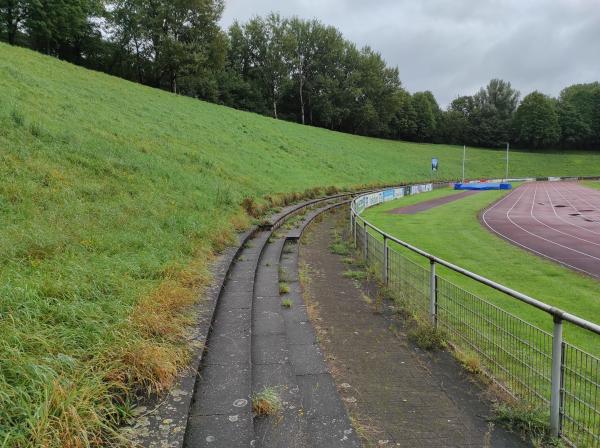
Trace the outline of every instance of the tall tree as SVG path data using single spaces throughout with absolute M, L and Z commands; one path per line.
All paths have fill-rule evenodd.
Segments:
M 416 92 L 412 98 L 413 107 L 415 111 L 416 117 L 415 121 L 416 125 L 416 140 L 423 142 L 432 142 L 436 134 L 441 114 L 438 104 L 433 95 L 429 90 L 424 92 Z
M 390 121 L 390 138 L 412 140 L 416 138 L 416 112 L 414 109 L 411 95 L 403 89 L 399 89 L 395 95 L 396 99 L 396 106 L 394 114 Z
M 115 5 L 112 16 L 113 23 L 117 31 L 116 38 L 126 49 L 134 49 L 139 72 L 143 57 L 148 59 L 152 70 L 150 83 L 161 87 L 166 86 L 173 92 L 179 92 L 181 79 L 185 80 L 185 84 L 180 87 L 185 93 L 194 96 L 198 96 L 198 86 L 204 72 L 209 76 L 214 76 L 214 70 L 220 70 L 224 65 L 226 46 L 225 38 L 218 25 L 224 6 L 223 0 L 120 0 Z
M 27 4 L 26 0 L 0 0 L 0 35 L 5 32 L 7 42 L 12 45 L 15 45 L 19 28 L 25 18 L 26 4 Z
M 560 138 L 560 127 L 555 102 L 556 101 L 536 91 L 531 93 L 525 97 L 519 106 L 515 114 L 513 123 L 515 139 L 519 144 L 531 147 L 535 149 L 545 147 L 550 147 L 557 144 Z
M 267 96 L 270 100 L 273 117 L 278 118 L 278 105 L 284 92 L 284 85 L 288 79 L 288 70 L 285 58 L 285 31 L 288 22 L 284 20 L 277 14 L 271 14 L 265 19 L 256 16 L 243 26 L 249 51 L 249 64 L 257 73 L 263 84 Z
M 305 102 L 304 91 L 306 83 L 312 77 L 312 73 L 316 62 L 316 53 L 318 49 L 316 43 L 319 30 L 319 25 L 316 20 L 310 21 L 306 21 L 295 17 L 289 21 L 285 40 L 286 50 L 288 54 L 291 74 L 297 83 L 301 123 L 306 124 L 305 111 Z
M 494 147 L 503 145 L 510 137 L 512 116 L 516 109 L 519 97 L 519 92 L 512 88 L 511 83 L 497 79 L 492 79 L 488 85 L 473 96 L 473 110 L 470 116 L 470 123 L 474 131 L 470 136 L 476 140 L 473 143 L 484 146 L 489 146 Z
M 440 131 L 445 143 L 462 144 L 471 143 L 472 139 L 470 135 L 470 117 L 473 112 L 474 106 L 473 96 L 459 96 L 451 102 L 447 110 L 442 117 L 441 127 Z
M 590 148 L 600 148 L 600 82 L 573 85 L 563 89 L 559 98 L 559 116 L 565 143 L 575 146 Z
M 98 23 L 94 19 L 104 14 L 104 2 L 100 0 L 28 0 L 24 25 L 25 30 L 28 35 L 32 48 L 50 55 L 56 56 L 74 63 L 81 63 L 85 53 L 86 46 L 90 40 L 99 39 Z
M 287 23 L 285 39 L 286 55 L 285 57 L 289 64 L 289 73 L 293 81 L 296 92 L 293 96 L 297 98 L 299 121 L 303 124 L 314 123 L 313 110 L 314 104 L 319 102 L 324 93 L 324 89 L 331 88 L 332 85 L 327 78 L 338 78 L 339 63 L 343 55 L 343 39 L 338 30 L 333 27 L 328 27 L 316 20 L 307 21 L 294 17 Z

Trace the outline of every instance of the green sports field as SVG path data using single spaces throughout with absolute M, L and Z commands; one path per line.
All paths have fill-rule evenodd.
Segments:
M 500 191 L 485 191 L 412 215 L 389 214 L 389 210 L 440 197 L 458 193 L 448 188 L 392 201 L 366 210 L 363 215 L 368 221 L 389 233 L 434 255 L 552 305 L 589 320 L 596 321 L 600 315 L 600 282 L 574 272 L 555 263 L 533 255 L 504 241 L 487 230 L 479 222 L 478 215 L 482 209 L 507 193 Z M 546 314 L 448 270 L 440 267 L 440 274 L 454 283 L 499 305 L 504 309 L 546 330 L 552 330 L 552 318 Z M 600 354 L 596 337 L 585 331 L 567 327 L 565 334 L 566 340 L 595 354 Z M 403 249 L 404 254 L 425 265 L 429 263 Z

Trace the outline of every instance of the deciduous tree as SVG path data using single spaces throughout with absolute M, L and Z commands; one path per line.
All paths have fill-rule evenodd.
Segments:
M 513 128 L 516 141 L 521 145 L 527 147 L 538 148 L 555 146 L 559 142 L 560 136 L 560 128 L 555 101 L 543 94 L 536 91 L 529 94 L 523 99 L 516 112 L 514 118 Z

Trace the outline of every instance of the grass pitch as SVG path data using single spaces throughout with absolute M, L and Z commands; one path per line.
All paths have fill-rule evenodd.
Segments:
M 443 189 L 389 202 L 369 209 L 362 215 L 372 224 L 389 233 L 434 255 L 540 300 L 586 319 L 597 322 L 600 311 L 600 283 L 545 259 L 538 257 L 508 243 L 489 232 L 479 222 L 478 215 L 483 208 L 505 195 L 505 191 L 486 191 L 413 215 L 399 215 L 387 213 L 392 209 L 456 193 L 450 189 Z M 452 282 L 499 305 L 504 309 L 548 331 L 552 330 L 552 318 L 544 313 L 439 266 L 438 273 Z M 596 337 L 588 332 L 566 325 L 565 336 L 567 341 L 594 354 L 600 354 Z M 427 267 L 428 261 L 399 248 L 403 254 Z
M 191 322 L 189 310 L 210 280 L 208 265 L 213 255 L 232 241 L 233 232 L 249 224 L 240 204 L 258 202 L 268 194 L 296 192 L 319 186 L 347 187 L 373 183 L 401 183 L 413 180 L 430 180 L 430 158 L 440 159 L 439 178 L 458 178 L 461 169 L 462 147 L 406 143 L 364 138 L 282 122 L 174 95 L 87 70 L 26 50 L 0 44 L 0 325 L 0 440 L 6 446 L 70 446 L 107 445 L 113 441 L 112 429 L 128 415 L 131 395 L 166 389 L 188 359 L 183 338 L 186 324 Z M 593 175 L 600 164 L 600 153 L 546 153 L 512 151 L 513 176 Z M 468 149 L 467 172 L 472 176 L 503 176 L 503 151 Z
M 583 184 L 588 187 L 590 188 L 599 189 L 600 191 L 600 181 L 583 181 Z

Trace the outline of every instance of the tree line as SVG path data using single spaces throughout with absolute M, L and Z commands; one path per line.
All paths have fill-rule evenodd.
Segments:
M 226 31 L 219 24 L 225 0 L 0 0 L 0 38 L 13 45 L 22 45 L 67 61 L 158 88 L 277 118 L 344 132 L 392 139 L 491 147 L 503 146 L 506 142 L 528 148 L 600 149 L 600 82 L 567 86 L 556 99 L 535 91 L 522 98 L 509 82 L 496 79 L 472 95 L 458 97 L 443 111 L 430 91 L 411 93 L 403 88 L 397 68 L 389 67 L 379 53 L 368 47 L 360 48 L 343 37 L 339 30 L 315 20 L 282 17 L 276 14 L 253 18 L 244 23 L 235 23 Z

